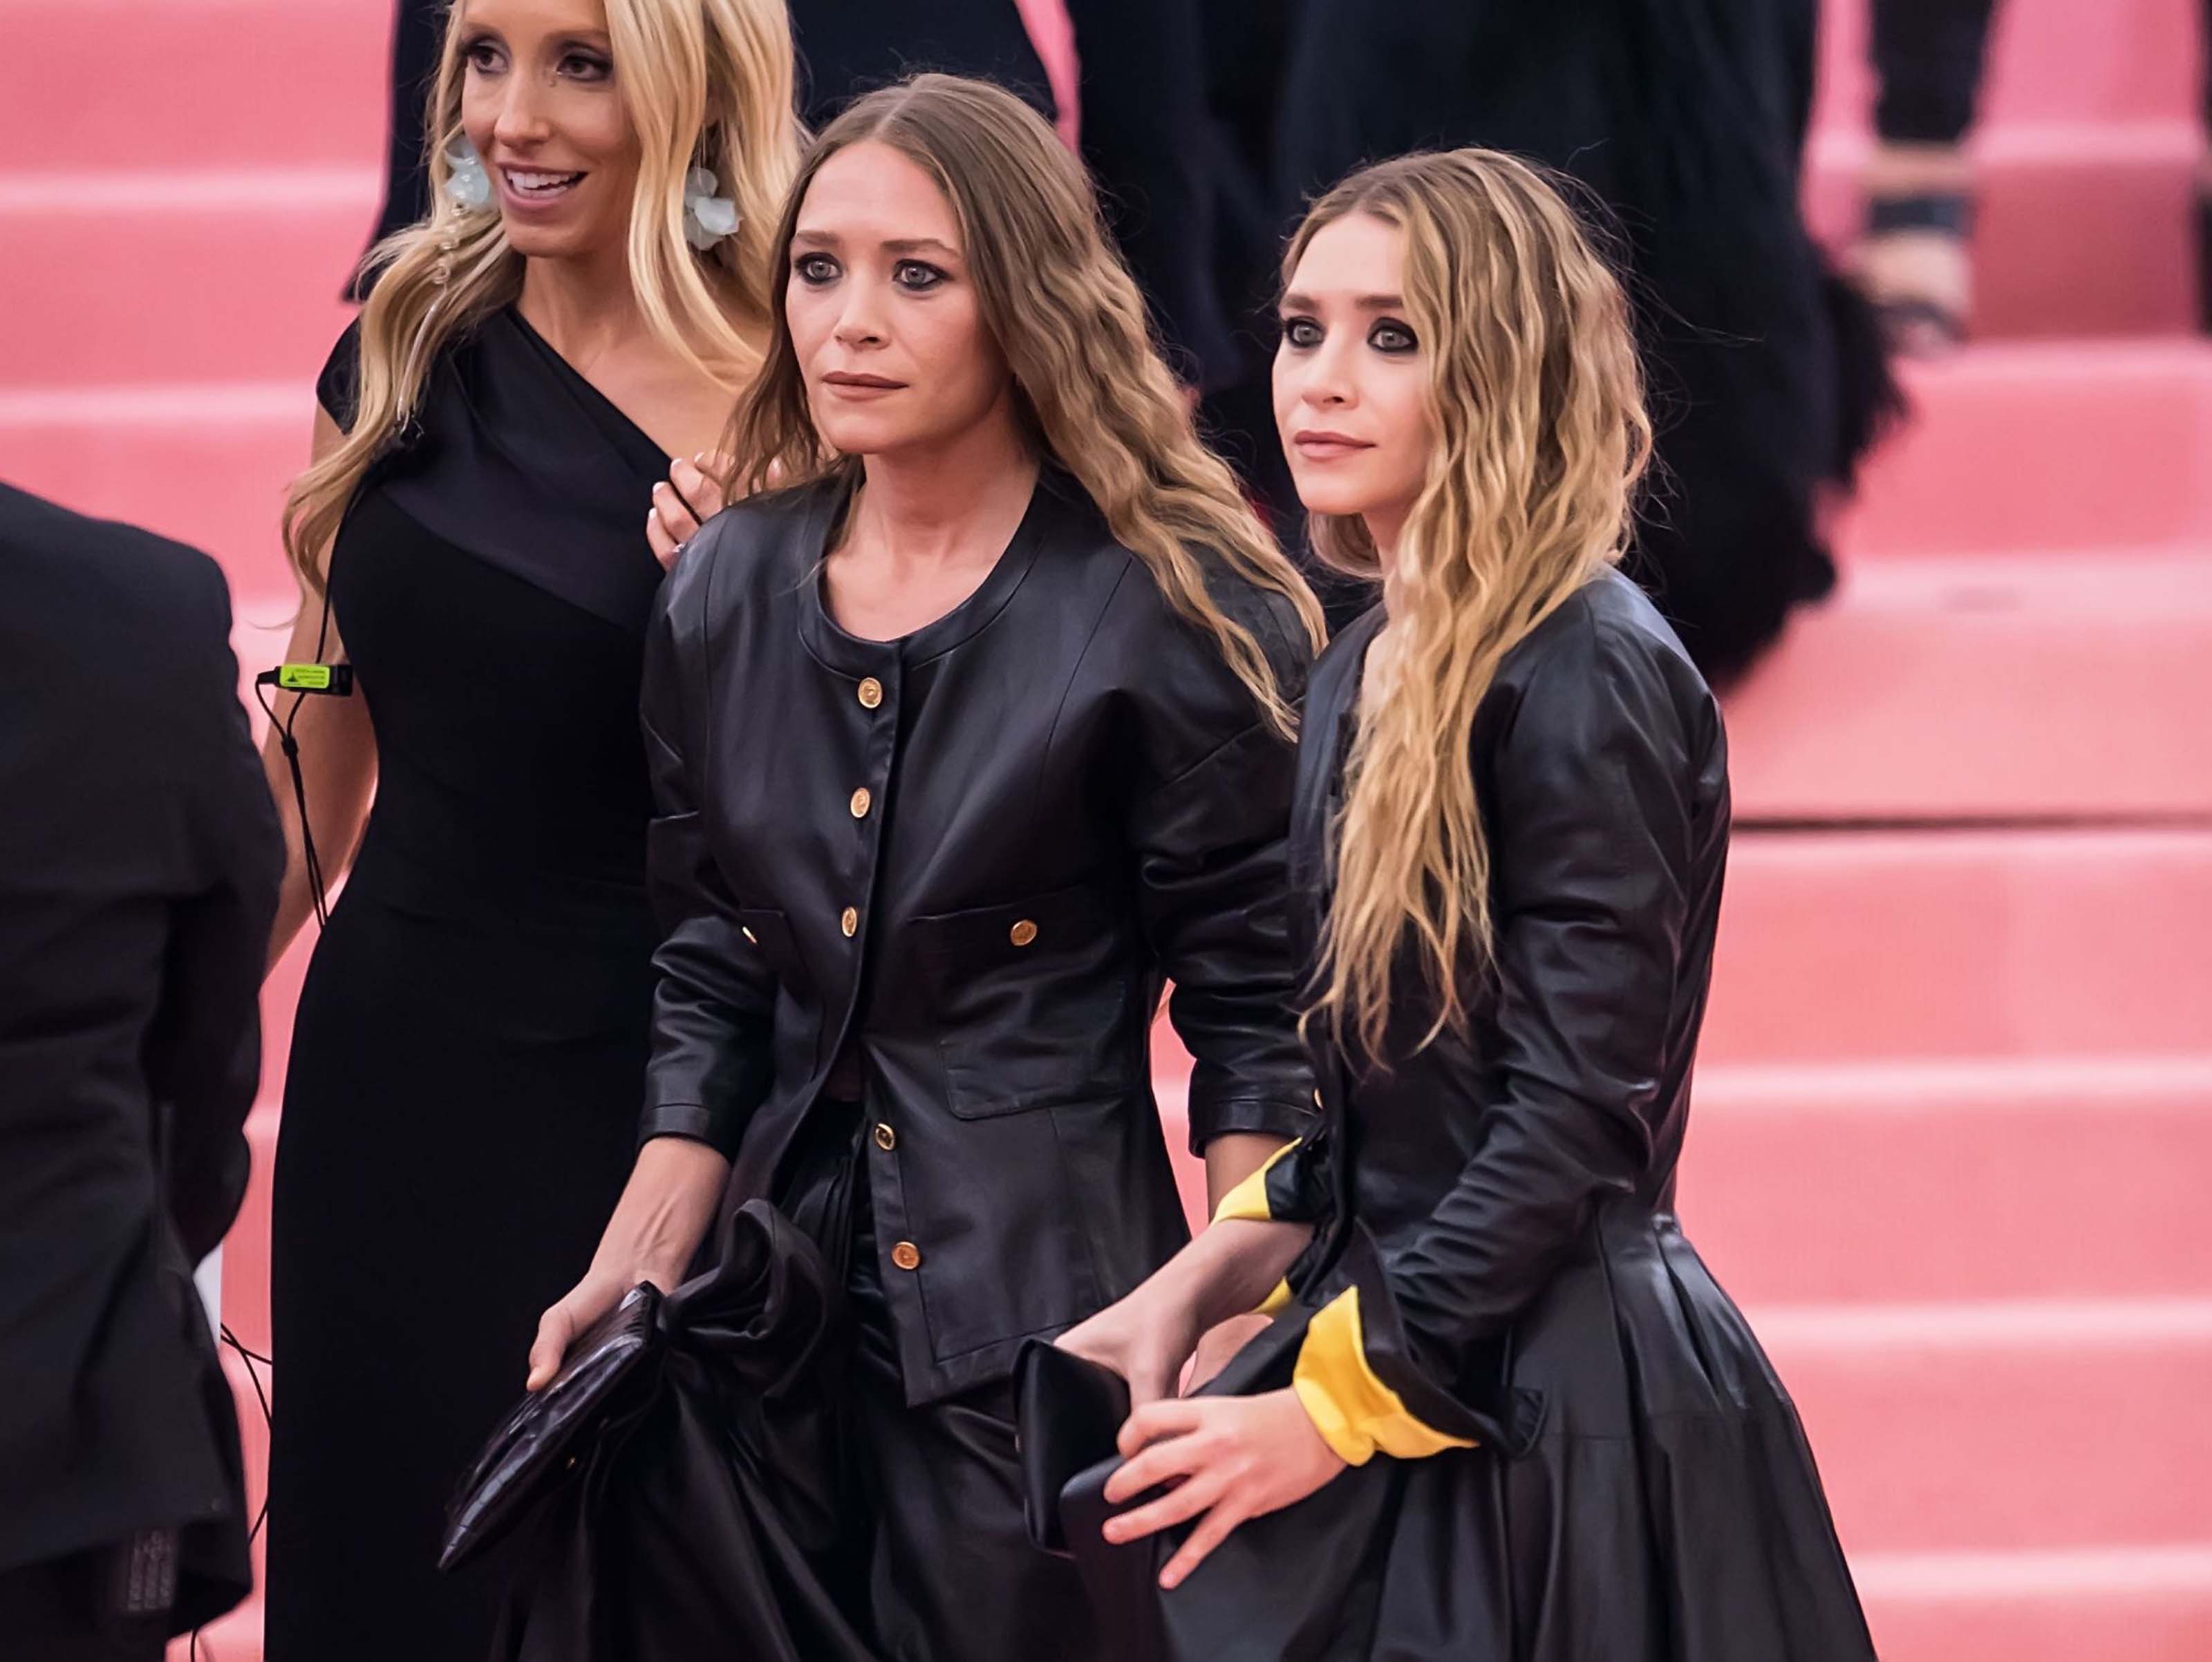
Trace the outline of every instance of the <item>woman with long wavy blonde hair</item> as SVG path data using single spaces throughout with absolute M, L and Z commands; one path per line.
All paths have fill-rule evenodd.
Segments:
M 1297 1034 L 1283 861 L 1297 709 L 1320 631 L 1317 605 L 1194 428 L 1079 166 L 1019 99 L 988 83 L 927 75 L 864 97 L 820 136 L 775 235 L 782 270 L 764 367 L 732 425 L 734 480 L 752 495 L 706 525 L 678 563 L 648 656 L 645 712 L 659 802 L 653 864 L 668 901 L 642 1150 L 589 1276 L 548 1313 L 532 1358 L 534 1383 L 552 1378 L 571 1340 L 640 1280 L 672 1286 L 693 1256 L 716 1204 L 764 1199 L 796 1221 L 843 1288 L 856 1363 L 847 1378 L 863 1499 L 823 1571 L 862 1590 L 846 1615 L 883 1654 L 929 1662 L 1083 1662 L 1099 1643 L 1068 1567 L 1028 1545 L 1007 1383 L 1015 1355 L 1133 1288 L 1187 1238 L 1150 1082 L 1148 1038 L 1162 992 L 1194 1061 L 1187 1125 L 1212 1190 L 1224 1194 L 1312 1120 L 1312 1082 Z M 795 1654 L 843 1654 L 817 1635 Z
M 1672 1208 L 1730 823 L 1724 737 L 1716 702 L 1668 625 L 1615 567 L 1650 439 L 1624 293 L 1553 180 L 1504 154 L 1463 150 L 1398 159 L 1358 172 L 1314 204 L 1288 253 L 1274 396 L 1286 452 L 1324 553 L 1381 583 L 1381 599 L 1316 664 L 1307 707 L 1291 831 L 1323 1126 L 1223 1201 L 1212 1228 L 1142 1289 L 1061 1343 L 1125 1374 L 1139 1404 L 1122 1428 L 1104 1541 L 1120 1544 L 1188 1526 L 1158 1551 L 1157 1656 L 1550 1662 L 1868 1662 L 1873 1652 L 1795 1408 L 1744 1321 L 1686 1241 Z M 1278 1317 L 1206 1396 L 1169 1395 L 1192 1331 L 1265 1298 Z
M 291 855 L 274 952 L 280 955 L 342 873 L 347 884 L 314 948 L 293 1032 L 273 1197 L 272 1339 L 285 1379 L 272 1441 L 268 1653 L 310 1662 L 409 1655 L 478 1662 L 490 1645 L 494 1599 L 482 1578 L 436 1573 L 444 1505 L 469 1457 L 513 1398 L 516 1356 L 542 1307 L 579 1272 L 629 1167 L 656 939 L 646 894 L 647 767 L 635 718 L 647 622 L 662 574 L 647 531 L 656 486 L 686 481 L 759 363 L 768 328 L 769 231 L 799 158 L 790 37 L 781 0 L 455 0 L 427 119 L 435 206 L 372 254 L 377 279 L 321 377 L 313 462 L 291 488 L 283 527 L 304 597 L 289 658 L 335 664 L 340 697 L 281 691 L 267 755 Z

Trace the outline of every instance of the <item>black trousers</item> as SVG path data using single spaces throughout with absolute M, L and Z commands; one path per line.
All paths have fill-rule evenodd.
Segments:
M 167 1615 L 126 1617 L 106 1615 L 106 1581 L 116 1556 L 113 1550 L 100 1550 L 0 1572 L 0 1647 L 7 1654 L 44 1662 L 161 1662 L 169 1634 Z
M 1026 1538 L 1011 1384 L 1001 1381 L 917 1408 L 907 1405 L 868 1196 L 860 1141 L 867 1130 L 860 1105 L 823 1102 L 816 1111 L 818 1127 L 788 1170 L 780 1205 L 842 1269 L 858 1341 L 851 1394 L 857 1536 L 866 1538 L 866 1610 L 853 1612 L 855 1623 L 873 1635 L 883 1662 L 1104 1662 L 1085 1592 L 1071 1562 L 1040 1553 Z

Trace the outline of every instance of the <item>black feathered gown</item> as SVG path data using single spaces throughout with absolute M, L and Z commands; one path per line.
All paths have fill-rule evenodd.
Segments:
M 538 1316 L 581 1274 L 632 1165 L 658 937 L 644 889 L 649 790 L 636 709 L 647 622 L 661 576 L 643 537 L 643 518 L 665 455 L 509 310 L 495 314 L 435 365 L 418 426 L 377 467 L 343 522 L 331 565 L 336 616 L 376 731 L 379 786 L 359 853 L 309 967 L 296 1016 L 274 1178 L 272 1324 L 276 1379 L 266 1645 L 270 1662 L 482 1662 L 489 1649 L 498 1576 L 483 1569 L 442 1578 L 434 1568 L 447 1495 L 480 1445 L 520 1395 Z M 354 347 L 349 332 L 319 389 L 334 419 L 351 420 Z
M 1715 702 L 1670 631 L 1627 579 L 1608 574 L 1572 597 L 1510 655 L 1476 719 L 1472 755 L 1492 854 L 1498 974 L 1469 977 L 1471 1028 L 1417 1051 L 1434 1006 L 1406 967 L 1382 1071 L 1327 1042 L 1316 1052 L 1325 1125 L 1224 1200 L 1222 1215 L 1317 1220 L 1316 1241 L 1289 1275 L 1289 1307 L 1222 1378 L 1231 1392 L 1291 1385 L 1338 1452 L 1364 1459 L 1303 1502 L 1242 1526 L 1173 1593 L 1148 1585 L 1172 1537 L 1118 1550 L 1079 1544 L 1090 1581 L 1122 1589 L 1118 1655 L 1197 1662 L 1869 1662 L 1874 1652 L 1796 1410 L 1748 1327 L 1686 1240 L 1672 1209 L 1695 1043 L 1705 1000 L 1729 823 L 1724 741 Z M 1329 891 L 1328 833 L 1377 610 L 1346 630 L 1318 664 L 1309 695 L 1292 828 L 1293 864 L 1309 945 Z

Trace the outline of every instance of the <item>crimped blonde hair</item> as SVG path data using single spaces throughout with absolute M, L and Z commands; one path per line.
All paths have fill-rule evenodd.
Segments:
M 1467 952 L 1486 969 L 1493 959 L 1490 856 L 1469 756 L 1474 718 L 1506 653 L 1576 591 L 1620 558 L 1630 537 L 1634 493 L 1650 457 L 1651 435 L 1627 296 L 1550 176 L 1504 153 L 1471 149 L 1397 158 L 1355 173 L 1315 203 L 1289 245 L 1285 284 L 1316 232 L 1348 215 L 1365 214 L 1403 232 L 1406 315 L 1424 354 L 1436 443 L 1422 489 L 1386 562 L 1358 518 L 1313 517 L 1316 549 L 1338 569 L 1385 580 L 1389 617 L 1372 644 L 1338 832 L 1334 897 L 1325 929 L 1314 1010 L 1380 1057 L 1401 954 L 1409 954 L 1434 996 L 1435 1016 L 1422 1045 L 1467 1017 L 1459 972 Z
M 797 162 L 801 130 L 794 112 L 793 43 L 783 0 L 605 0 L 617 91 L 641 143 L 641 161 L 627 236 L 628 269 L 640 311 L 654 335 L 734 393 L 758 364 L 771 275 L 769 234 Z M 463 209 L 447 196 L 447 149 L 460 133 L 467 0 L 454 0 L 425 120 L 432 205 L 427 219 L 388 238 L 369 254 L 368 269 L 380 274 L 361 311 L 356 412 L 343 442 L 292 482 L 282 519 L 286 550 L 308 591 L 321 592 L 329 545 L 368 469 L 419 409 L 430 367 L 451 340 L 520 295 L 524 260 L 510 247 L 495 204 Z M 696 252 L 684 237 L 684 196 L 692 167 L 708 167 L 734 199 L 741 220 L 735 235 Z
M 1297 723 L 1258 640 L 1209 593 L 1201 552 L 1253 584 L 1290 598 L 1315 648 L 1326 634 L 1318 602 L 1253 512 L 1230 468 L 1199 440 L 1187 400 L 1154 346 L 1140 293 L 1109 237 L 1090 181 L 1048 125 L 1019 98 L 988 82 L 927 73 L 861 97 L 823 131 L 793 183 L 774 245 L 778 267 L 787 264 L 799 212 L 812 178 L 830 156 L 863 141 L 884 143 L 913 161 L 935 180 L 956 214 L 984 321 L 1012 369 L 1017 405 L 1036 444 L 1085 488 L 1118 541 L 1137 555 L 1176 611 L 1210 635 L 1266 717 L 1287 737 Z M 771 289 L 772 328 L 763 368 L 733 416 L 728 441 L 732 496 L 860 470 L 860 458 L 835 455 L 818 439 L 787 325 L 783 281 Z

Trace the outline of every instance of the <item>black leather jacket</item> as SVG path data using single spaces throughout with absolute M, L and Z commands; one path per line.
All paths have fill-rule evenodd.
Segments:
M 921 1403 L 1003 1376 L 1024 1337 L 1060 1331 L 1126 1293 L 1187 1239 L 1150 1083 L 1147 1034 L 1166 979 L 1173 1021 L 1196 1061 L 1188 1107 L 1193 1148 L 1227 1131 L 1301 1135 L 1313 1120 L 1311 1074 L 1296 1033 L 1284 848 L 1294 756 L 1204 635 L 1180 619 L 1073 484 L 1048 468 L 1005 556 L 967 602 L 899 642 L 866 642 L 841 630 L 823 605 L 818 567 L 846 492 L 834 481 L 741 505 L 711 521 L 685 551 L 648 642 L 643 712 L 658 801 L 649 868 L 665 924 L 643 1134 L 696 1136 L 733 1156 L 731 1198 L 775 1198 L 779 1164 L 842 1053 L 856 1057 L 865 1080 L 867 1177 L 909 1400 Z M 1301 695 L 1310 654 L 1288 604 L 1218 574 L 1215 593 L 1267 646 L 1288 696 Z

